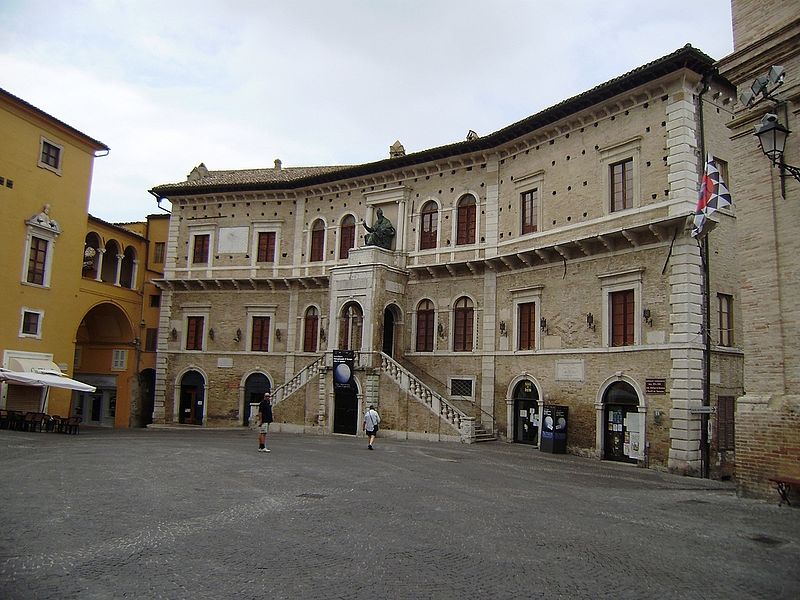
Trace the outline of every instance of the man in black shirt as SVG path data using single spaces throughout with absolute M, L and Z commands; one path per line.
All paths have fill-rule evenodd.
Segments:
M 259 452 L 270 452 L 265 445 L 267 432 L 268 434 L 269 425 L 273 420 L 271 401 L 271 396 L 270 392 L 266 392 L 264 395 L 262 400 L 259 405 L 258 414 L 259 438 Z

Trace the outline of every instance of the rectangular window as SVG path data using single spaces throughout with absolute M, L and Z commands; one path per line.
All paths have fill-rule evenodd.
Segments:
M 26 282 L 39 285 L 44 285 L 45 279 L 45 273 L 48 245 L 48 241 L 34 236 L 31 240 L 29 255 L 27 277 Z
M 199 235 L 195 235 L 194 239 L 194 243 L 192 263 L 195 264 L 203 264 L 208 263 L 209 252 L 210 234 L 201 234 Z
M 529 302 L 527 303 L 522 303 L 518 305 L 519 316 L 518 325 L 519 329 L 518 340 L 518 350 L 531 350 L 535 349 L 536 320 L 535 317 L 535 303 Z
M 611 307 L 611 346 L 625 346 L 634 344 L 634 290 L 625 290 L 611 293 L 609 295 Z
M 60 172 L 61 166 L 61 159 L 62 147 L 44 139 L 41 139 L 41 153 L 39 163 L 40 166 L 56 172 Z
M 728 347 L 733 345 L 733 298 L 731 295 L 723 294 L 718 294 L 718 307 L 719 345 Z
M 127 363 L 128 351 L 125 349 L 112 349 L 112 359 L 111 370 L 125 370 L 127 367 Z
M 153 260 L 154 264 L 163 264 L 165 260 L 165 242 L 155 242 L 154 247 L 154 256 Z
M 258 237 L 258 241 L 257 262 L 264 262 L 271 263 L 275 261 L 276 232 L 259 232 Z
M 156 328 L 149 328 L 146 330 L 145 347 L 145 352 L 153 352 L 157 351 L 158 329 Z
M 22 326 L 21 332 L 23 335 L 38 336 L 40 335 L 40 324 L 41 314 L 36 312 L 28 311 L 23 311 Z
M 522 234 L 532 233 L 538 230 L 537 216 L 538 206 L 538 189 L 534 189 L 521 193 Z
M 151 294 L 150 297 L 149 303 L 150 307 L 155 308 L 160 307 L 160 299 L 162 297 L 158 294 Z
M 723 182 L 729 187 L 730 183 L 729 176 L 728 162 L 715 156 L 713 157 L 713 161 L 718 171 Z
M 719 396 L 717 403 L 717 444 L 718 450 L 735 450 L 735 398 L 732 396 Z
M 633 159 L 631 158 L 610 165 L 611 207 L 612 212 L 633 208 Z
M 458 397 L 473 398 L 473 383 L 472 379 L 452 378 L 450 381 L 450 397 Z
M 266 352 L 269 350 L 269 341 L 270 317 L 258 316 L 252 318 L 252 332 L 251 351 Z
M 189 350 L 203 350 L 203 339 L 204 317 L 200 316 L 187 317 L 187 326 L 186 349 Z

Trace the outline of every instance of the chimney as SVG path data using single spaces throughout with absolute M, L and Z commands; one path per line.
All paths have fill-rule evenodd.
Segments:
M 281 171 L 282 167 L 282 161 L 279 159 L 275 159 L 274 163 L 274 167 L 276 171 Z
M 389 151 L 390 158 L 400 157 L 405 156 L 406 152 L 402 144 L 397 140 L 394 144 L 390 146 Z

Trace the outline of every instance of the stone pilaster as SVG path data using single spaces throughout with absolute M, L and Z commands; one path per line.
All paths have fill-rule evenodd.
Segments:
M 692 409 L 702 405 L 703 397 L 703 311 L 702 268 L 700 252 L 695 240 L 686 235 L 676 241 L 670 260 L 672 267 L 669 279 L 670 291 L 670 320 L 671 324 L 670 341 L 674 346 L 670 353 L 672 365 L 670 373 L 671 381 L 670 393 L 672 405 L 671 411 L 670 446 L 668 465 L 672 471 L 687 474 L 699 474 L 701 465 L 700 432 L 701 422 L 699 414 L 692 414 Z

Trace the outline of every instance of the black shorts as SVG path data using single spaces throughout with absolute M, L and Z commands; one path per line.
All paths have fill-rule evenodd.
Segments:
M 376 435 L 377 431 L 377 427 L 375 430 L 366 430 L 366 434 L 369 436 L 373 436 Z

